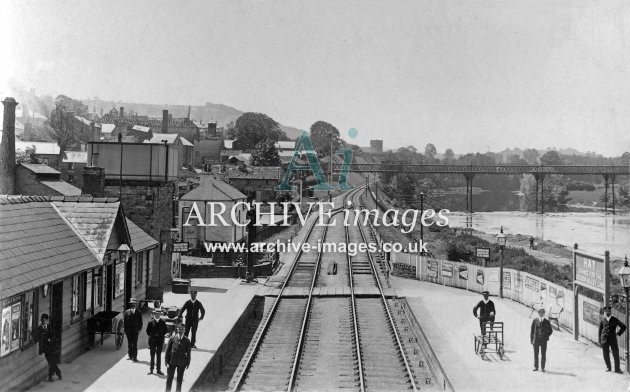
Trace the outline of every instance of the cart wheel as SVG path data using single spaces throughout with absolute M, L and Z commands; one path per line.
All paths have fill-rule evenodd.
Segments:
M 503 358 L 505 351 L 503 347 L 504 346 L 500 346 L 498 352 L 498 356 L 499 354 L 500 359 L 504 359 Z
M 121 348 L 124 338 L 123 323 L 119 321 L 117 328 L 117 330 L 115 338 L 115 345 L 117 350 Z

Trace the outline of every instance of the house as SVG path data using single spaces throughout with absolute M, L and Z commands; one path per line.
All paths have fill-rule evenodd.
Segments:
M 176 134 L 154 133 L 151 139 L 145 140 L 144 143 L 158 144 L 162 144 L 166 141 L 168 145 L 178 150 L 178 168 L 186 168 L 190 165 L 193 165 L 194 151 L 194 145 L 186 139 Z
M 108 113 L 101 117 L 98 121 L 102 124 L 115 124 L 115 128 L 111 136 L 116 138 L 118 133 L 122 133 L 125 137 L 125 132 L 135 126 L 148 127 L 154 133 L 161 133 L 176 134 L 187 139 L 191 142 L 200 137 L 199 128 L 196 123 L 188 118 L 174 118 L 168 112 L 168 110 L 163 110 L 162 118 L 156 117 L 152 117 L 134 114 L 126 114 L 122 106 L 118 112 L 115 108 Z
M 255 143 L 249 138 L 245 136 L 241 136 L 241 137 L 235 139 L 229 143 L 226 144 L 226 148 L 233 149 L 233 150 L 252 151 L 255 147 Z M 227 145 L 231 145 L 228 148 Z
M 152 273 L 148 262 L 158 243 L 136 227 L 131 227 L 116 199 L 71 198 L 34 196 L 28 197 L 5 197 L 0 197 L 0 241 L 3 245 L 0 250 L 0 301 L 2 308 L 2 340 L 0 346 L 0 376 L 5 390 L 24 389 L 46 377 L 47 365 L 44 356 L 40 355 L 34 338 L 40 315 L 44 313 L 50 314 L 50 324 L 61 346 L 60 361 L 69 361 L 84 352 L 91 340 L 87 328 L 88 319 L 100 311 L 122 312 L 131 297 L 143 299 Z
M 248 166 L 244 164 L 227 167 L 225 175 L 227 182 L 244 194 L 251 200 L 262 202 L 273 201 L 276 193 L 273 188 L 280 183 L 283 172 L 282 168 L 276 167 Z
M 62 196 L 77 196 L 81 195 L 81 189 L 69 183 L 62 180 L 60 172 L 44 164 L 21 164 L 16 166 L 15 186 L 15 193 L 22 195 Z
M 59 170 L 61 173 L 61 179 L 79 188 L 82 188 L 83 184 L 82 178 L 83 168 L 87 166 L 87 151 L 65 151 L 62 162 L 59 166 Z
M 239 206 L 234 215 L 235 221 L 241 223 L 242 227 L 234 224 L 230 212 L 235 204 L 247 201 L 247 197 L 233 186 L 208 174 L 200 175 L 200 182 L 198 186 L 181 197 L 179 201 L 180 230 L 183 241 L 189 242 L 189 250 L 200 250 L 204 248 L 203 242 L 224 242 L 235 243 L 242 240 L 246 234 L 246 229 L 244 223 L 247 219 L 247 208 L 243 205 Z M 225 212 L 223 216 L 228 225 L 224 226 L 217 221 L 217 227 L 200 226 L 198 219 L 188 219 L 195 203 L 205 224 L 209 223 L 211 207 L 208 202 L 220 203 L 225 206 Z
M 205 137 L 207 138 L 197 139 L 193 140 L 194 146 L 194 166 L 200 168 L 206 165 L 219 163 L 221 159 L 220 154 L 224 147 L 224 141 L 222 137 Z
M 16 150 L 26 151 L 27 148 L 34 147 L 35 151 L 33 155 L 37 162 L 47 165 L 55 169 L 59 168 L 60 150 L 59 145 L 55 142 L 36 142 L 16 140 L 15 145 Z

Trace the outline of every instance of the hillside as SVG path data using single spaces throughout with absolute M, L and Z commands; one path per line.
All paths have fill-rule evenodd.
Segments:
M 113 108 L 125 107 L 125 113 L 130 113 L 134 112 L 143 115 L 158 117 L 162 116 L 162 110 L 168 109 L 170 114 L 174 117 L 186 117 L 189 109 L 189 105 L 166 105 L 137 103 L 119 102 L 88 99 L 84 99 L 81 101 L 89 107 L 90 112 L 94 111 L 100 115 L 102 109 L 104 114 Z M 224 126 L 231 122 L 236 120 L 244 112 L 235 108 L 226 105 L 207 102 L 204 106 L 190 106 L 190 115 L 191 119 L 202 123 L 213 122 L 217 122 L 219 127 Z M 297 128 L 286 126 L 281 124 L 280 126 L 290 139 L 296 139 L 301 133 Z

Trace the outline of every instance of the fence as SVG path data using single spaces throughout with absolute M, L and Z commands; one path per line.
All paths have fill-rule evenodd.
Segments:
M 486 290 L 492 295 L 499 295 L 499 268 L 495 267 L 491 268 L 472 264 L 433 259 L 415 254 L 390 252 L 390 261 L 393 272 L 415 270 L 416 279 L 459 288 L 480 293 Z M 559 318 L 559 322 L 564 328 L 573 331 L 574 325 L 574 296 L 573 291 L 529 273 L 504 268 L 503 275 L 503 290 L 504 298 L 509 298 L 532 309 L 533 304 L 544 307 L 548 313 L 550 309 L 557 310 L 562 309 Z M 601 315 L 602 303 L 579 294 L 578 299 L 579 331 L 581 336 L 594 342 L 598 341 L 598 328 Z M 621 358 L 625 358 L 625 339 L 629 338 L 627 332 L 619 340 Z M 613 315 L 623 321 L 626 315 L 613 308 Z

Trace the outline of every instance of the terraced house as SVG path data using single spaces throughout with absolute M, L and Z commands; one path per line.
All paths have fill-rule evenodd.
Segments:
M 87 350 L 94 340 L 87 330 L 88 320 L 100 311 L 122 312 L 131 297 L 144 299 L 152 272 L 150 260 L 159 243 L 126 218 L 117 199 L 84 197 L 0 196 L 0 203 L 0 301 L 2 314 L 0 354 L 0 377 L 3 389 L 23 389 L 47 376 L 47 365 L 43 356 L 39 355 L 36 332 L 40 313 L 49 313 L 54 337 L 61 342 L 60 362 L 69 361 Z

